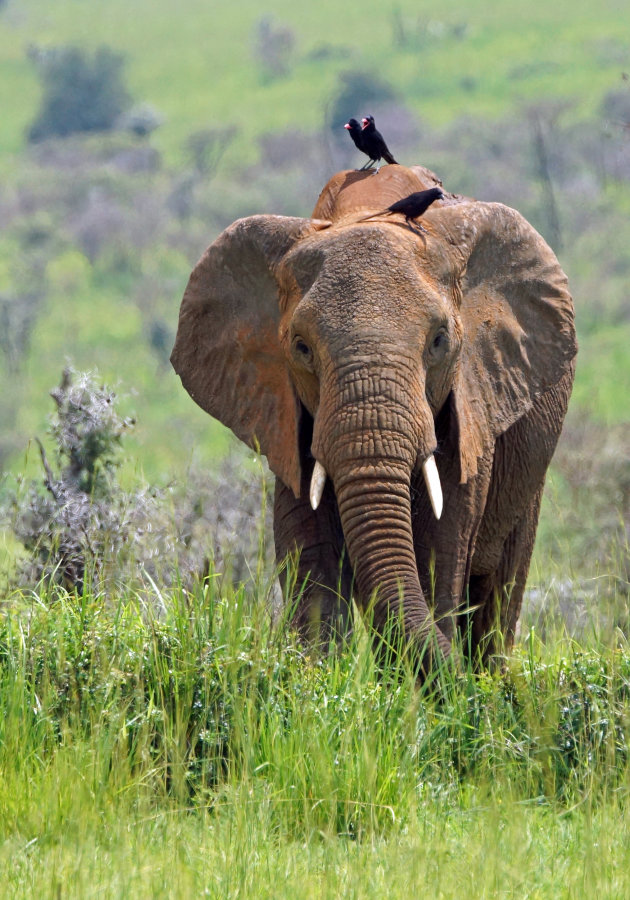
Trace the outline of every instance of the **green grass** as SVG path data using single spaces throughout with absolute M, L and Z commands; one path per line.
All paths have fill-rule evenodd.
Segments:
M 80 852 L 71 823 L 67 836 L 43 843 L 15 840 L 6 847 L 5 896 L 10 897 L 114 897 L 310 897 L 335 898 L 408 897 L 411 891 L 433 891 L 437 897 L 456 898 L 465 892 L 468 897 L 619 898 L 628 890 L 627 818 L 617 802 L 559 817 L 537 804 L 515 804 L 508 800 L 499 807 L 481 805 L 467 810 L 424 807 L 409 829 L 400 829 L 394 838 L 356 842 L 320 834 L 308 845 L 276 833 L 263 800 L 246 795 L 231 797 L 230 809 L 210 814 L 167 805 L 158 811 L 119 819 L 128 812 L 123 805 L 80 825 Z
M 559 631 L 542 642 L 533 631 L 524 635 L 504 675 L 446 669 L 420 691 L 403 666 L 384 676 L 376 673 L 364 628 L 359 627 L 349 646 L 330 658 L 313 658 L 294 644 L 283 621 L 273 626 L 269 614 L 270 583 L 261 575 L 247 586 L 234 589 L 212 577 L 191 595 L 181 590 L 128 590 L 112 601 L 88 593 L 80 598 L 55 590 L 13 595 L 3 606 L 0 621 L 0 864 L 6 897 L 379 896 L 406 897 L 414 889 L 438 896 L 620 897 L 630 890 L 630 852 L 625 841 L 629 782 L 630 654 L 624 641 L 578 643 Z
M 576 408 L 588 411 L 595 421 L 608 425 L 628 421 L 628 398 L 630 394 L 630 368 L 628 364 L 628 343 L 630 339 L 630 323 L 622 322 L 613 326 L 603 327 L 583 341 L 578 359 L 573 397 L 572 401 Z

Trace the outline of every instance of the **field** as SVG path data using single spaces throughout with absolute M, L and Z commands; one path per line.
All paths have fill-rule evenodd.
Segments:
M 3 120 L 2 155 L 18 152 L 38 98 L 36 78 L 23 50 L 28 42 L 48 46 L 71 43 L 93 48 L 105 43 L 128 56 L 131 93 L 162 109 L 168 121 L 155 140 L 172 164 L 182 161 L 182 142 L 197 123 L 233 123 L 240 129 L 235 160 L 256 161 L 254 139 L 265 132 L 299 126 L 320 125 L 325 104 L 333 93 L 339 73 L 352 66 L 360 70 L 371 67 L 395 88 L 417 114 L 440 126 L 463 114 L 498 116 L 537 95 L 576 99 L 580 114 L 595 112 L 599 99 L 618 79 L 630 52 L 619 32 L 619 4 L 610 0 L 599 4 L 596 15 L 588 2 L 541 4 L 526 10 L 515 0 L 508 0 L 498 9 L 491 4 L 447 1 L 435 6 L 403 0 L 392 7 L 375 3 L 339 5 L 328 0 L 314 7 L 297 7 L 286 0 L 274 0 L 264 7 L 250 0 L 241 1 L 237 17 L 229 7 L 185 0 L 174 15 L 170 3 L 136 0 L 132 11 L 124 0 L 109 0 L 96 11 L 79 0 L 69 0 L 51 7 L 40 0 L 24 0 L 5 9 L 0 47 Z M 295 48 L 288 77 L 270 83 L 261 77 L 252 49 L 256 23 L 265 16 L 295 31 Z
M 419 693 L 409 672 L 397 669 L 386 679 L 376 676 L 363 631 L 334 662 L 309 659 L 287 639 L 283 623 L 269 625 L 267 581 L 255 583 L 246 590 L 214 592 L 212 579 L 194 596 L 160 591 L 161 615 L 151 612 L 156 597 L 124 596 L 113 607 L 88 594 L 79 602 L 60 593 L 36 596 L 27 607 L 5 616 L 0 634 L 2 661 L 0 737 L 0 850 L 4 897 L 293 896 L 403 897 L 420 890 L 450 898 L 465 890 L 474 897 L 621 897 L 629 889 L 627 831 L 630 656 L 625 641 L 614 647 L 591 642 L 588 650 L 557 633 L 543 644 L 532 631 L 514 655 L 504 676 L 445 671 Z
M 0 893 L 7 897 L 410 897 L 618 898 L 630 895 L 628 842 L 630 714 L 630 354 L 630 48 L 619 3 L 441 2 L 270 4 L 153 0 L 0 0 L 0 793 Z M 260 212 L 307 216 L 332 173 L 359 164 L 339 120 L 373 111 L 401 162 L 426 164 L 439 174 L 448 190 L 517 207 L 550 242 L 567 274 L 575 300 L 580 351 L 571 408 L 548 480 L 519 639 L 500 673 L 445 668 L 420 690 L 403 665 L 377 673 L 365 625 L 358 625 L 347 647 L 323 659 L 308 654 L 287 629 L 269 547 L 269 473 L 187 397 L 168 362 L 180 300 L 190 269 L 208 243 L 237 217 Z M 153 123 L 147 134 L 124 127 L 33 142 L 26 138 L 41 106 L 46 62 L 63 46 L 120 52 L 130 107 Z M 110 408 L 101 490 L 72 494 L 78 516 L 46 520 L 51 501 L 42 479 L 63 478 L 64 451 L 49 394 L 69 365 L 98 415 Z M 89 560 L 72 588 L 55 569 L 61 544 Z

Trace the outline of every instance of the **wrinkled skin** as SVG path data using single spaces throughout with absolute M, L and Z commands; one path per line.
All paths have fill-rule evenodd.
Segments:
M 377 174 L 339 172 L 322 191 L 311 220 L 258 215 L 234 223 L 210 246 L 192 273 L 182 304 L 172 363 L 193 399 L 251 446 L 259 445 L 276 476 L 274 528 L 278 559 L 299 548 L 299 581 L 308 580 L 295 614 L 296 624 L 309 640 L 344 634 L 349 627 L 351 595 L 362 609 L 369 608 L 378 633 L 394 620 L 400 624 L 405 647 L 427 668 L 433 655 L 449 656 L 457 627 L 465 633 L 465 649 L 483 660 L 512 644 L 534 542 L 544 478 L 559 435 L 571 390 L 576 349 L 572 304 L 565 277 L 549 247 L 518 213 L 499 204 L 482 203 L 447 194 L 422 217 L 423 234 L 397 217 L 358 220 L 413 192 L 438 183 L 429 170 L 390 165 Z M 444 511 L 438 522 L 432 510 L 420 465 L 434 453 L 443 493 Z M 308 492 L 315 459 L 324 466 L 328 477 L 319 508 L 312 510 Z

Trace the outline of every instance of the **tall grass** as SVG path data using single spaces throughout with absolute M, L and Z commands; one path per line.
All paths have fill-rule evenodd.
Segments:
M 544 642 L 530 631 L 502 672 L 477 674 L 464 665 L 443 670 L 422 688 L 402 664 L 384 673 L 376 669 L 367 632 L 359 625 L 348 646 L 329 656 L 312 656 L 293 641 L 285 620 L 274 621 L 269 609 L 272 583 L 261 571 L 246 586 L 221 585 L 213 571 L 197 589 L 122 593 L 115 603 L 87 591 L 80 597 L 59 588 L 16 594 L 3 607 L 0 625 L 0 868 L 4 873 L 3 896 L 220 896 L 371 896 L 386 890 L 389 896 L 406 896 L 414 884 L 441 896 L 455 896 L 466 884 L 469 896 L 588 896 L 595 887 L 606 896 L 623 896 L 630 880 L 627 848 L 620 837 L 628 796 L 628 727 L 630 723 L 630 654 L 624 642 L 587 648 L 565 638 Z

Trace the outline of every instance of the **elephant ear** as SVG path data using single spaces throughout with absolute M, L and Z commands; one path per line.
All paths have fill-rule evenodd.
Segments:
M 300 483 L 300 462 L 298 449 L 299 403 L 288 374 L 284 354 L 277 335 L 280 318 L 279 291 L 275 270 L 285 253 L 302 237 L 328 224 L 300 218 L 264 215 L 238 220 L 222 233 L 206 251 L 192 272 L 181 305 L 177 335 L 170 361 L 184 386 L 196 403 L 231 429 L 243 441 L 266 455 L 271 469 L 298 495 Z
M 504 432 L 530 409 L 536 399 L 550 389 L 570 370 L 577 350 L 572 299 L 568 290 L 567 279 L 550 247 L 519 213 L 501 204 L 469 202 L 435 211 L 430 220 L 446 231 L 448 242 L 454 250 L 460 270 L 455 293 L 461 293 L 460 314 L 463 332 L 462 350 L 454 388 L 454 397 L 458 422 L 462 483 L 477 473 L 477 461 L 493 444 L 497 436 Z

